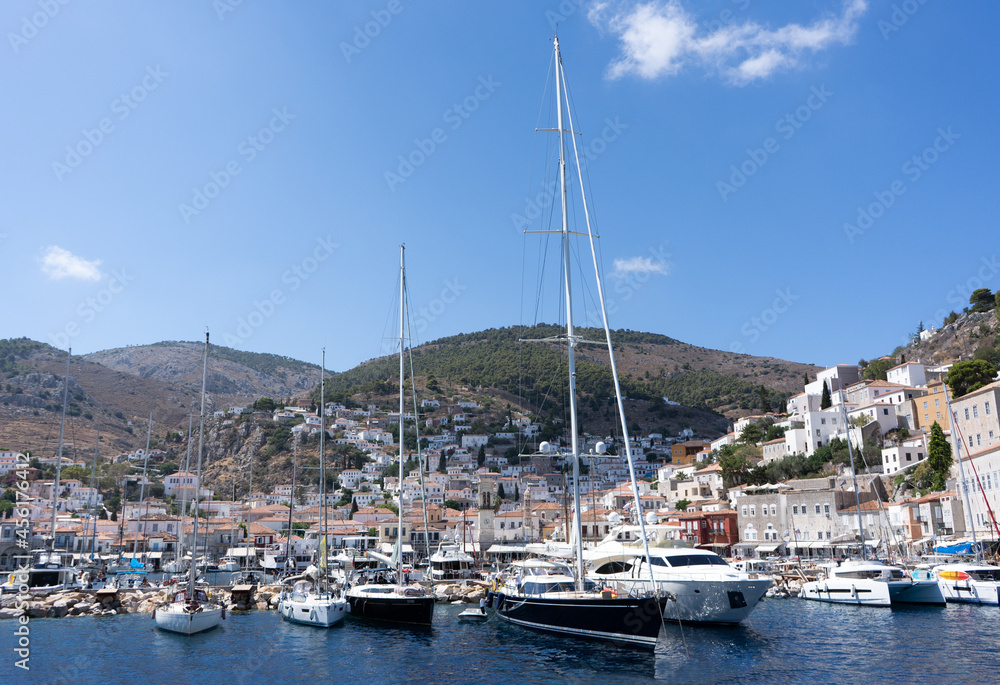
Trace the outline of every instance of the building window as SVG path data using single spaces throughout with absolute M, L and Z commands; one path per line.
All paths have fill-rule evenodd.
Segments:
M 755 518 L 756 514 L 756 509 L 754 505 L 750 505 L 750 516 Z
M 964 410 L 964 416 L 966 420 L 969 420 L 970 416 L 968 407 L 967 409 L 966 407 Z
M 830 505 L 828 504 L 824 504 L 824 514 L 829 515 L 830 511 Z
M 988 402 L 985 402 L 985 412 L 986 416 L 991 414 L 990 402 L 986 401 Z
M 978 405 L 973 405 L 972 410 L 973 419 L 974 418 L 978 418 Z
M 820 504 L 816 504 L 815 507 L 815 514 L 817 514 L 817 515 L 821 513 L 821 506 Z
M 940 412 L 936 412 L 936 417 L 939 421 L 941 418 L 941 414 Z M 925 415 L 925 419 L 926 421 L 926 417 Z
M 825 418 L 821 418 L 821 425 L 825 425 L 826 424 L 826 420 Z
M 976 440 L 977 446 L 981 446 L 981 434 L 976 434 Z
M 923 407 L 924 409 L 928 409 L 928 405 L 927 401 L 924 401 L 923 403 Z
M 797 515 L 799 513 L 798 510 L 798 505 L 793 505 L 793 515 Z
M 776 516 L 776 506 L 777 505 L 773 504 L 771 506 L 771 513 L 772 517 L 775 516 Z
M 748 510 L 746 505 L 743 505 L 741 509 L 742 516 L 746 517 L 748 514 Z
M 935 407 L 940 407 L 940 399 L 938 398 L 936 399 L 935 400 Z
M 829 540 L 831 539 L 831 533 L 832 532 L 828 531 L 826 533 L 826 539 Z
M 889 413 L 887 408 L 883 408 L 883 415 L 886 415 L 887 417 L 888 413 Z
M 969 447 L 973 447 L 974 446 L 973 441 L 973 436 L 970 435 L 969 438 Z
M 763 505 L 762 508 L 762 516 L 767 517 L 768 515 L 768 509 L 767 505 Z

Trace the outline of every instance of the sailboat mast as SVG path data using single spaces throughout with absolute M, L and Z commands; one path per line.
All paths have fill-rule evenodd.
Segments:
M 143 517 L 142 507 L 145 500 L 145 489 L 148 460 L 151 438 L 152 416 L 151 410 L 148 422 L 147 437 L 146 445 L 144 453 L 144 459 L 142 477 L 140 485 L 139 514 L 138 518 L 145 534 L 145 527 L 148 523 Z M 139 534 L 139 526 L 137 526 L 136 534 L 133 545 L 133 560 L 137 552 L 137 546 Z M 148 515 L 148 506 L 146 512 Z M 144 545 L 144 553 L 145 551 L 145 543 Z
M 328 552 L 326 542 L 326 488 L 325 463 L 325 347 L 322 351 L 321 374 L 320 414 L 321 421 L 320 444 L 320 525 L 319 529 L 320 535 L 320 541 L 317 547 L 318 557 L 318 565 L 321 575 L 319 586 L 322 591 L 326 591 L 328 582 L 327 571 L 327 558 Z
M 943 384 L 951 432 L 952 441 L 955 451 L 955 457 L 959 465 L 959 473 L 962 486 L 961 491 L 964 509 L 968 512 L 976 561 L 980 560 L 981 555 L 977 540 L 975 525 L 975 520 L 972 513 L 971 504 L 971 499 L 968 492 L 968 485 L 964 475 L 964 469 L 959 442 L 957 427 L 957 417 L 952 410 L 949 389 L 947 384 Z
M 247 542 L 249 537 L 249 532 L 250 514 L 252 506 L 252 488 L 253 462 L 254 452 L 252 443 L 251 442 L 250 451 L 250 459 L 249 480 L 248 495 L 246 511 L 246 536 Z M 250 565 L 249 557 L 245 552 L 244 554 L 245 568 L 249 569 Z M 250 548 L 245 546 L 245 550 Z
M 575 521 L 577 542 L 576 557 L 576 590 L 582 590 L 585 584 L 584 577 L 582 529 L 582 513 L 580 495 L 580 473 L 576 400 L 575 347 L 576 343 L 573 324 L 570 247 L 569 240 L 567 182 L 566 177 L 565 134 L 563 122 L 562 84 L 562 65 L 557 36 L 554 41 L 556 77 L 557 123 L 559 142 L 559 168 L 561 195 L 563 264 L 566 308 L 566 330 L 569 386 L 568 387 L 570 416 L 571 448 L 571 455 L 573 462 Z
M 56 523 L 58 507 L 58 496 L 60 483 L 61 467 L 61 463 L 63 448 L 64 429 L 68 399 L 68 389 L 70 369 L 71 352 L 71 348 L 68 348 L 67 357 L 67 368 L 64 386 L 64 397 L 60 428 L 55 479 L 53 489 L 53 507 L 51 531 L 52 535 L 52 545 L 51 549 L 55 551 L 55 539 Z
M 861 552 L 863 560 L 867 560 L 867 551 L 863 524 L 863 520 L 860 505 L 860 496 L 857 482 L 855 465 L 850 433 L 850 426 L 847 415 L 843 389 L 841 386 L 840 391 L 840 396 L 843 419 L 847 433 L 847 439 L 851 469 L 857 509 L 857 514 L 859 529 L 861 540 Z
M 199 522 L 199 507 L 204 435 L 205 409 L 205 399 L 207 384 L 207 364 L 209 348 L 209 334 L 206 330 L 203 363 L 203 373 L 200 408 L 199 445 L 197 459 L 197 476 L 194 503 L 194 515 L 192 553 L 192 559 L 189 570 L 189 576 L 187 596 L 188 601 L 193 601 L 195 585 L 198 526 Z
M 93 535 L 91 547 L 91 561 L 93 561 L 94 553 L 94 544 L 96 540 L 96 527 L 97 529 L 96 516 L 94 509 L 95 490 L 94 486 L 99 448 L 100 433 L 98 428 L 97 434 L 90 486 L 91 491 L 88 507 L 91 516 L 90 517 L 93 521 Z M 86 537 L 86 526 L 83 533 Z
M 184 471 L 184 475 L 182 479 L 182 501 L 181 508 L 182 512 L 177 551 L 177 559 L 180 564 L 183 558 L 182 554 L 184 539 L 184 534 L 186 522 L 187 492 L 188 488 L 186 482 L 189 475 L 191 451 L 191 444 L 193 415 L 189 413 L 189 428 L 187 440 L 187 452 Z
M 404 417 L 404 351 L 405 345 L 404 330 L 405 308 L 405 264 L 404 259 L 405 245 L 400 245 L 400 300 L 399 304 L 400 312 L 399 329 L 400 337 L 399 376 L 400 381 L 399 396 L 399 454 L 398 458 L 399 468 L 398 480 L 399 492 L 397 547 L 396 561 L 397 583 L 402 583 L 403 529 L 403 486 L 404 452 L 405 448 L 404 431 L 405 426 Z
M 289 501 L 289 505 L 288 528 L 286 546 L 285 562 L 286 568 L 291 558 L 291 545 L 293 520 L 294 502 L 296 486 L 297 454 L 297 448 L 298 442 L 297 438 L 293 438 L 293 459 L 292 482 L 291 491 Z

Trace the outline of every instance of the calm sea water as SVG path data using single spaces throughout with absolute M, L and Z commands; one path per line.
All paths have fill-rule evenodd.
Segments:
M 512 626 L 494 618 L 484 624 L 465 624 L 456 619 L 462 606 L 437 606 L 433 629 L 402 629 L 347 620 L 331 630 L 286 624 L 274 611 L 229 616 L 221 628 L 189 638 L 157 631 L 149 615 L 31 620 L 31 672 L 14 668 L 11 648 L 2 649 L 0 683 L 90 684 L 143 683 L 275 684 L 298 682 L 440 683 L 768 683 L 990 683 L 1000 679 L 1000 610 L 952 605 L 944 608 L 886 609 L 836 606 L 791 599 L 765 601 L 742 627 L 724 629 L 666 626 L 654 653 L 546 635 Z M 16 621 L 2 621 L 0 645 L 12 645 Z

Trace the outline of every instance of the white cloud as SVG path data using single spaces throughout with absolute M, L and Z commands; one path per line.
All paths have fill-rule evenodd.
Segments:
M 53 280 L 60 280 L 66 278 L 71 278 L 83 280 L 97 281 L 101 279 L 102 275 L 99 269 L 100 260 L 89 261 L 77 256 L 66 250 L 57 246 L 49 246 L 40 261 L 43 273 Z
M 627 276 L 635 274 L 658 275 L 667 275 L 669 272 L 668 263 L 661 261 L 654 261 L 648 257 L 639 256 L 624 259 L 620 258 L 614 260 L 614 270 L 611 275 L 613 278 L 623 278 Z
M 617 79 L 632 74 L 648 79 L 674 75 L 687 65 L 696 64 L 736 85 L 745 85 L 753 81 L 766 78 L 779 70 L 798 67 L 807 52 L 817 52 L 833 45 L 849 43 L 858 29 L 858 19 L 867 9 L 867 0 L 844 0 L 842 14 L 819 19 L 806 26 L 792 23 L 774 30 L 751 21 L 729 24 L 713 31 L 701 29 L 692 15 L 682 7 L 680 0 L 654 0 L 644 3 L 612 6 L 607 1 L 593 5 L 587 16 L 595 26 L 608 28 L 621 41 L 621 54 L 608 67 L 608 78 Z

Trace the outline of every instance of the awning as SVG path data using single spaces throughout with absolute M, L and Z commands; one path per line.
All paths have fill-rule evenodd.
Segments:
M 780 544 L 768 544 L 764 545 L 760 545 L 755 548 L 759 552 L 773 552 L 777 550 L 780 546 Z
M 881 539 L 875 539 L 871 540 L 866 540 L 865 545 L 866 543 L 866 546 L 875 548 L 879 546 L 881 541 L 879 540 Z
M 715 542 L 717 543 L 702 543 L 695 546 L 698 548 L 724 548 L 730 546 L 725 543 L 721 543 Z
M 526 549 L 522 546 L 514 546 L 499 544 L 494 544 L 486 550 L 486 554 L 526 554 Z
M 831 544 L 825 541 L 814 542 L 810 543 L 809 547 L 812 549 L 816 549 L 827 548 L 831 547 Z
M 162 558 L 162 552 L 158 551 L 153 551 L 155 552 L 151 552 L 147 553 L 147 557 L 151 559 L 158 559 Z
M 919 539 L 921 540 L 914 541 L 910 544 L 917 545 L 922 545 L 932 541 L 935 539 L 933 535 L 928 537 L 926 537 Z
M 755 548 L 758 544 L 754 542 L 740 542 L 732 546 L 735 548 Z

